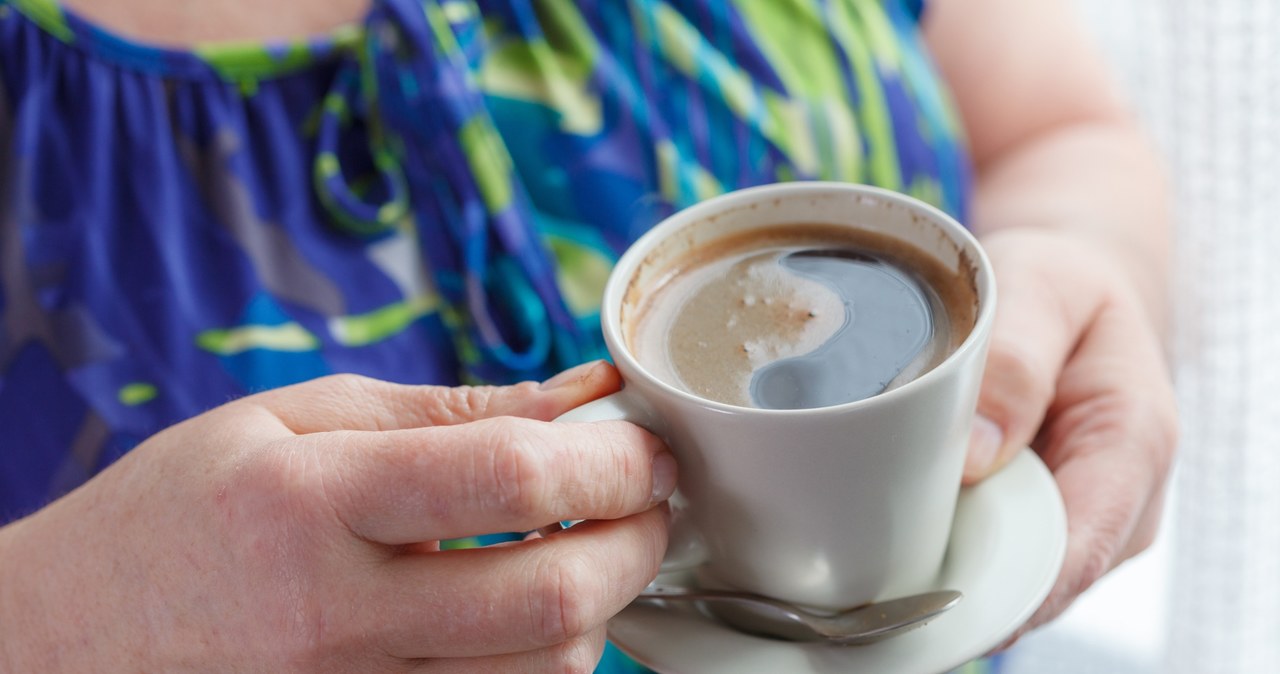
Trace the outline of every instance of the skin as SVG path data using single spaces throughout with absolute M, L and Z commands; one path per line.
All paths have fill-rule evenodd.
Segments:
M 0 671 L 89 671 L 109 662 L 121 670 L 589 672 L 601 655 L 604 623 L 654 576 L 667 540 L 663 502 L 674 484 L 674 462 L 655 437 L 627 423 L 551 424 L 548 419 L 620 386 L 613 368 L 591 363 L 540 386 L 470 389 L 398 386 L 350 376 L 332 377 L 235 401 L 156 435 L 77 491 L 0 531 L 0 633 L 23 637 L 0 639 Z M 965 480 L 978 482 L 1030 443 L 1053 470 L 1067 506 L 1070 526 L 1067 560 L 1051 596 L 1024 630 L 1053 618 L 1096 579 L 1151 543 L 1177 436 L 1174 405 L 1159 336 L 1164 314 L 1167 213 L 1159 165 L 1062 1 L 931 0 L 925 34 L 959 107 L 978 169 L 973 223 L 997 270 L 1002 297 Z M 65 0 L 70 8 L 130 38 L 174 46 L 213 40 L 279 38 L 323 32 L 361 17 L 368 0 L 276 0 Z M 438 540 L 484 532 L 526 530 L 566 518 L 597 520 L 552 537 L 481 550 L 440 552 Z
M 539 385 L 475 389 L 402 386 L 344 374 L 241 399 L 155 435 L 83 488 L 4 531 L 0 555 L 3 577 L 30 580 L 0 584 L 0 626 L 25 638 L 0 640 L 0 671 L 93 671 L 107 662 L 119 671 L 370 672 L 590 672 L 604 644 L 603 625 L 655 576 L 666 544 L 665 500 L 675 487 L 675 462 L 658 439 L 630 423 L 552 424 L 544 422 L 619 387 L 615 369 L 593 362 Z M 529 530 L 564 518 L 593 520 L 556 536 L 493 548 L 440 552 L 438 540 L 485 532 Z
M 274 0 L 270 3 L 253 0 L 62 0 L 61 4 L 79 15 L 128 38 L 164 46 L 182 47 L 204 42 L 247 40 L 252 41 L 282 40 L 302 36 L 325 34 L 338 26 L 359 22 L 368 10 L 370 0 L 326 0 L 319 2 L 304 0 Z
M 932 0 L 924 34 L 953 93 L 971 140 L 978 178 L 972 224 L 993 262 L 1001 295 L 965 480 L 975 482 L 1004 466 L 1024 445 L 1036 449 L 1054 474 L 1068 511 L 1069 533 L 1066 561 L 1050 597 L 1022 631 L 1052 619 L 1106 572 L 1150 545 L 1156 532 L 1177 437 L 1174 395 L 1160 337 L 1165 319 L 1169 220 L 1164 179 L 1157 157 L 1109 81 L 1106 70 L 1065 2 L 1009 0 Z

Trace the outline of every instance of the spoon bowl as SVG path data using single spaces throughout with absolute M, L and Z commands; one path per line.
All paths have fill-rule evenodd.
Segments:
M 732 627 L 744 632 L 790 641 L 832 643 L 842 645 L 858 645 L 876 642 L 922 626 L 958 604 L 964 595 L 952 590 L 935 591 L 872 603 L 837 613 L 824 614 L 771 598 L 744 592 L 653 585 L 640 594 L 635 601 L 646 603 L 695 602 Z

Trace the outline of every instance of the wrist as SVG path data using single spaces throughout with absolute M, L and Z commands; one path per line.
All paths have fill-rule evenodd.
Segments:
M 1154 324 L 1163 325 L 1167 309 L 1168 275 L 1170 248 L 1168 190 L 1162 164 L 1148 140 L 1127 120 L 1119 121 L 1070 124 L 1051 129 L 994 158 L 980 169 L 971 222 L 977 233 L 990 236 L 1005 230 L 1038 231 L 1065 241 L 1083 243 L 1104 265 L 1115 261 L 1126 276 L 1126 282 L 1137 290 Z

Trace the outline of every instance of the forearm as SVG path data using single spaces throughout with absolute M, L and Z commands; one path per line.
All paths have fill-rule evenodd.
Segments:
M 979 169 L 972 224 L 980 235 L 1011 227 L 1043 227 L 1090 240 L 1099 255 L 1112 255 L 1130 276 L 1154 323 L 1163 324 L 1166 317 L 1169 238 L 1169 205 L 1164 176 L 1159 159 L 1150 144 L 1134 125 L 1117 118 L 1060 125 L 987 160 Z
M 951 89 L 979 170 L 972 224 L 983 234 L 1011 227 L 1039 227 L 1084 237 L 1099 255 L 1113 256 L 1132 280 L 1153 319 L 1164 321 L 1168 209 L 1162 169 L 1147 139 L 1134 122 L 1123 96 L 1068 0 L 932 0 L 926 17 L 925 34 L 941 73 Z

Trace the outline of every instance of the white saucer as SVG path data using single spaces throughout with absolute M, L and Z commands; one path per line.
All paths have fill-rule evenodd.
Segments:
M 1065 511 L 1053 477 L 1032 450 L 1024 450 L 1002 471 L 974 487 L 963 490 L 958 503 L 950 546 L 936 588 L 958 589 L 965 597 L 958 606 L 925 626 L 901 636 L 866 646 L 847 647 L 784 642 L 739 633 L 690 608 L 632 605 L 609 622 L 609 637 L 617 646 L 643 664 L 663 674 L 801 674 L 854 673 L 937 674 L 958 667 L 999 645 L 1030 617 L 1051 590 L 1065 555 L 1067 528 Z M 659 577 L 661 583 L 689 583 L 690 575 L 673 573 Z

